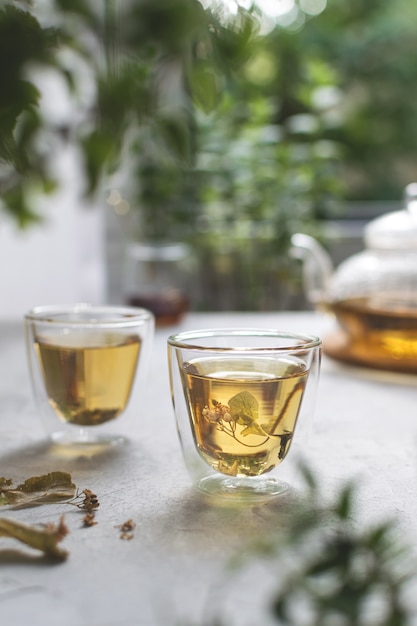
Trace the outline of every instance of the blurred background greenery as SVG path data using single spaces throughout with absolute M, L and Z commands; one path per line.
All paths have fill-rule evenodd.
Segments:
M 193 307 L 199 309 L 272 309 L 294 307 L 300 288 L 299 265 L 287 254 L 291 235 L 300 230 L 326 239 L 325 223 L 348 216 L 352 202 L 361 202 L 366 220 L 369 205 L 400 200 L 404 185 L 415 179 L 417 110 L 414 105 L 417 76 L 414 27 L 417 17 L 417 6 L 404 0 L 369 0 L 365 3 L 355 0 L 260 0 L 256 2 L 228 0 L 104 0 L 92 3 L 82 0 L 0 1 L 0 206 L 22 227 L 29 227 L 39 220 L 39 197 L 56 189 L 55 154 L 63 146 L 70 145 L 77 151 L 86 195 L 102 198 L 103 209 L 119 222 L 123 248 L 132 242 L 181 241 L 189 245 L 197 288 Z M 45 89 L 45 76 L 52 76 L 59 88 L 61 101 Z

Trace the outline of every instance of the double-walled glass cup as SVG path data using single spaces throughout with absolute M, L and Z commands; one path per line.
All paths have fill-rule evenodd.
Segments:
M 126 438 L 118 431 L 121 421 L 126 420 L 129 412 L 135 414 L 139 411 L 140 398 L 149 358 L 149 351 L 154 329 L 154 318 L 150 312 L 142 308 L 78 304 L 67 306 L 37 306 L 25 314 L 25 328 L 28 357 L 33 388 L 42 419 L 48 433 L 54 442 L 69 445 L 113 444 L 121 442 Z
M 269 499 L 286 491 L 288 484 L 279 478 L 281 464 L 287 456 L 300 429 L 299 423 L 308 423 L 313 414 L 321 357 L 321 340 L 314 336 L 287 333 L 275 330 L 239 329 L 196 330 L 172 335 L 168 340 L 168 353 L 171 391 L 178 431 L 186 465 L 197 489 L 211 496 L 226 496 L 232 500 L 251 501 Z

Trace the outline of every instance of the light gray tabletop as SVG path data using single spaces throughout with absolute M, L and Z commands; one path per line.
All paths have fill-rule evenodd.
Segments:
M 57 522 L 63 513 L 70 532 L 62 544 L 70 552 L 67 560 L 54 564 L 9 539 L 0 539 L 0 623 L 9 626 L 113 626 L 173 626 L 179 624 L 207 625 L 215 590 L 224 579 L 225 566 L 232 555 L 244 551 L 247 542 L 281 528 L 296 499 L 296 490 L 278 498 L 275 502 L 235 510 L 210 504 L 194 493 L 181 455 L 169 391 L 166 346 L 167 336 L 178 329 L 234 326 L 273 327 L 322 335 L 328 332 L 330 321 L 318 313 L 189 314 L 178 327 L 156 330 L 150 375 L 141 414 L 127 444 L 95 457 L 60 454 L 48 444 L 31 394 L 21 322 L 0 323 L 0 476 L 10 477 L 17 484 L 28 477 L 56 470 L 69 471 L 78 487 L 92 489 L 100 499 L 96 526 L 83 529 L 78 509 L 57 503 L 19 511 L 0 510 L 1 515 L 32 523 Z M 417 526 L 417 385 L 414 377 L 370 371 L 341 365 L 324 357 L 311 439 L 302 456 L 315 470 L 329 497 L 349 478 L 360 480 L 358 523 L 394 516 L 407 537 L 415 542 Z M 230 608 L 229 624 L 255 625 L 253 614 L 260 599 L 241 586 Z M 117 526 L 131 518 L 136 524 L 132 541 L 122 541 Z M 287 480 L 297 480 L 295 461 L 288 457 L 282 467 Z M 262 595 L 262 572 L 257 572 L 259 591 Z

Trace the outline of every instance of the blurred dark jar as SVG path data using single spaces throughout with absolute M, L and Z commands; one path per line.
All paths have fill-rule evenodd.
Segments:
M 180 321 L 189 308 L 190 302 L 186 290 L 187 278 L 190 274 L 191 256 L 189 247 L 183 243 L 162 243 L 156 242 L 146 243 L 136 242 L 128 245 L 126 250 L 124 276 L 124 299 L 127 304 L 146 308 L 154 314 L 157 326 L 163 326 L 174 325 Z

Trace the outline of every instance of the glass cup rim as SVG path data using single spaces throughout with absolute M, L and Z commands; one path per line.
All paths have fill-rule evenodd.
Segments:
M 148 310 L 144 308 L 120 305 L 94 304 L 81 302 L 70 304 L 39 305 L 28 310 L 24 316 L 25 320 L 33 322 L 44 323 L 57 326 L 62 325 L 70 327 L 93 327 L 102 326 L 113 327 L 135 325 L 139 322 L 149 321 L 153 319 L 153 314 Z M 92 316 L 78 319 L 71 319 L 71 315 L 81 314 L 79 313 L 91 313 Z M 91 317 L 94 315 L 98 317 Z
M 270 328 L 265 329 L 259 328 L 233 328 L 214 328 L 183 331 L 172 335 L 168 337 L 168 345 L 172 347 L 181 349 L 223 352 L 286 352 L 303 351 L 321 346 L 321 338 L 315 335 L 310 334 L 289 332 Z M 204 345 L 198 342 L 199 339 L 208 339 L 222 336 L 245 337 L 255 337 L 288 339 L 288 344 L 284 345 L 258 346 L 228 346 Z

